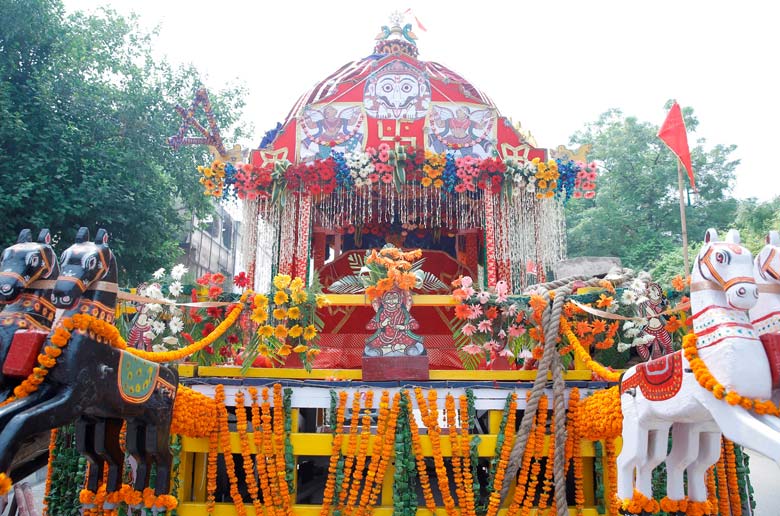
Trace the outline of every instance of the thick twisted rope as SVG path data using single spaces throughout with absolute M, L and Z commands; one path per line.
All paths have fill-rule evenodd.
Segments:
M 603 281 L 599 278 L 589 278 L 582 276 L 573 276 L 534 286 L 531 290 L 549 295 L 550 290 L 554 291 L 553 301 L 542 313 L 542 322 L 545 338 L 545 343 L 542 358 L 538 365 L 537 374 L 525 410 L 510 457 L 506 475 L 510 479 L 515 478 L 525 452 L 530 432 L 538 410 L 538 403 L 547 383 L 547 372 L 551 372 L 553 384 L 553 403 L 555 422 L 555 449 L 553 469 L 556 509 L 558 516 L 565 516 L 569 515 L 566 496 L 565 456 L 566 430 L 565 385 L 561 360 L 557 346 L 559 338 L 561 313 L 567 296 L 572 293 L 575 282 L 584 282 L 585 287 L 598 285 Z M 625 270 L 612 283 L 619 284 L 631 277 L 631 273 Z M 502 488 L 502 501 L 506 496 L 511 482 L 505 482 Z

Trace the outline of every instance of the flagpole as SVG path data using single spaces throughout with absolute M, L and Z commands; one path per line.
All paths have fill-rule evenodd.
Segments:
M 681 219 L 682 239 L 685 276 L 686 280 L 689 278 L 691 271 L 688 250 L 688 241 L 684 193 L 683 191 L 684 187 L 684 182 L 681 163 L 678 157 L 677 162 L 678 181 L 679 191 L 680 211 Z

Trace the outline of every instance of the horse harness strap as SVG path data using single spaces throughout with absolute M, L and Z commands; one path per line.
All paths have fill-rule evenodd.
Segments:
M 780 285 L 776 284 L 766 284 L 761 283 L 757 284 L 759 293 L 780 294 Z
M 776 280 L 780 280 L 780 271 L 775 270 L 771 265 L 772 260 L 776 253 L 776 249 L 772 248 L 769 253 L 766 260 L 762 266 L 761 264 L 760 270 L 767 275 Z
M 96 281 L 88 286 L 87 291 L 95 290 L 114 293 L 118 293 L 118 284 L 114 282 L 102 281 Z

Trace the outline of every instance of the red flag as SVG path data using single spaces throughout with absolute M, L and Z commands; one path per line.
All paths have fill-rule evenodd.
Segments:
M 692 167 L 690 152 L 687 139 L 686 129 L 679 104 L 675 102 L 668 113 L 667 117 L 659 131 L 657 136 L 665 143 L 680 160 L 687 171 L 692 186 L 697 192 Z

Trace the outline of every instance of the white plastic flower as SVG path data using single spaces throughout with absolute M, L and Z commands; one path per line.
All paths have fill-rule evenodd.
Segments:
M 153 330 L 147 330 L 143 335 L 144 338 L 147 339 L 151 340 L 155 338 L 156 338 L 157 335 L 155 334 Z
M 165 274 L 165 269 L 163 268 L 161 268 L 157 270 L 152 275 L 154 279 L 161 279 Z
M 142 293 L 144 296 L 156 299 L 163 299 L 164 297 L 161 289 L 159 284 L 151 284 L 144 289 Z
M 625 289 L 621 297 L 621 302 L 624 304 L 635 304 L 637 299 L 637 295 L 634 291 L 630 289 Z
M 172 334 L 177 334 L 184 329 L 184 325 L 181 319 L 177 317 L 173 317 L 169 322 L 168 326 Z
M 163 343 L 169 346 L 174 346 L 178 344 L 178 340 L 176 337 L 172 336 L 167 336 L 169 337 L 164 337 L 162 340 Z
M 633 347 L 629 344 L 624 342 L 619 342 L 617 345 L 617 350 L 620 352 L 624 352 Z
M 152 330 L 158 335 L 164 332 L 165 330 L 165 323 L 161 321 L 156 321 L 152 323 Z
M 176 280 L 180 280 L 188 271 L 187 267 L 182 264 L 176 264 L 170 272 L 172 279 Z
M 167 351 L 167 349 L 165 345 L 161 344 L 154 344 L 152 347 L 152 351 L 158 353 Z
M 176 297 L 180 295 L 182 291 L 183 288 L 181 282 L 177 280 L 171 283 L 168 288 L 169 292 L 171 296 Z

